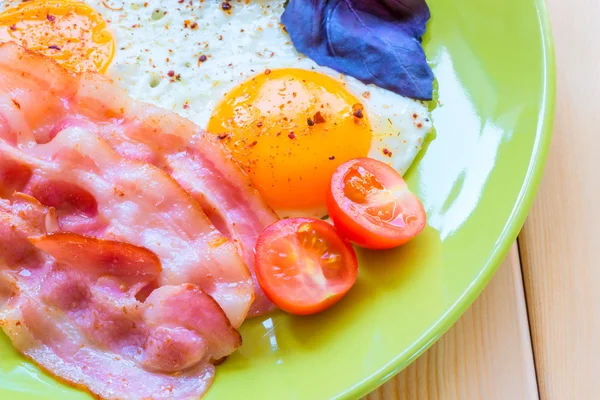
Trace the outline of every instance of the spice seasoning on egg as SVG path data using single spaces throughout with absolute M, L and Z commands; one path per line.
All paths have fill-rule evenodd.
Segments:
M 357 119 L 362 119 L 364 116 L 363 112 L 363 108 L 362 104 L 358 103 L 352 106 L 353 113 L 354 117 L 359 118 Z
M 232 5 L 227 1 L 223 1 L 225 2 L 222 2 L 221 7 L 224 11 L 228 11 L 232 9 Z
M 314 114 L 313 118 L 313 122 L 316 124 L 321 124 L 326 122 L 325 118 L 322 115 L 320 111 L 318 111 Z

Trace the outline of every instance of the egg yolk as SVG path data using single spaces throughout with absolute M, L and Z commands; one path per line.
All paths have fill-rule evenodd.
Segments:
M 214 110 L 208 125 L 208 131 L 217 135 L 233 156 L 248 173 L 253 184 L 271 207 L 280 210 L 304 210 L 324 207 L 332 175 L 338 166 L 352 158 L 367 156 L 370 147 L 372 134 L 367 114 L 358 99 L 347 90 L 344 84 L 334 79 L 315 72 L 297 69 L 280 69 L 271 71 L 267 70 L 230 91 Z
M 31 50 L 52 58 L 65 67 L 77 72 L 86 71 L 105 72 L 114 55 L 114 41 L 101 15 L 89 6 L 80 2 L 71 0 L 34 0 L 21 4 L 17 7 L 9 9 L 0 14 L 0 42 L 13 41 Z

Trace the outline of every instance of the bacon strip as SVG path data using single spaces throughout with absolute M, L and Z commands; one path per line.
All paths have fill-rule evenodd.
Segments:
M 0 110 L 0 116 L 5 115 L 5 123 L 0 117 L 0 136 L 14 145 L 25 147 L 33 140 L 42 143 L 50 141 L 60 130 L 75 126 L 82 127 L 103 137 L 112 148 L 125 158 L 147 162 L 165 170 L 197 201 L 215 226 L 235 243 L 252 273 L 255 285 L 255 301 L 248 315 L 259 315 L 273 308 L 258 285 L 253 271 L 255 242 L 259 234 L 277 218 L 250 183 L 248 178 L 227 154 L 216 138 L 206 134 L 190 122 L 176 115 L 150 105 L 133 101 L 106 77 L 94 74 L 73 75 L 46 58 L 26 51 L 11 43 L 0 45 L 0 88 L 4 87 L 9 99 L 5 101 L 13 114 Z M 37 117 L 21 118 L 9 104 L 14 100 L 19 103 L 22 109 L 35 110 Z M 50 113 L 54 121 L 53 125 L 47 120 Z
M 73 198 L 74 203 L 84 201 L 85 207 L 72 206 L 62 211 L 57 208 L 59 225 L 62 230 L 113 240 L 119 240 L 150 249 L 160 257 L 164 267 L 159 280 L 160 285 L 191 283 L 198 284 L 219 303 L 235 327 L 241 326 L 253 298 L 253 289 L 249 273 L 232 243 L 214 229 L 201 209 L 178 184 L 162 171 L 150 165 L 124 159 L 112 150 L 104 141 L 88 131 L 76 127 L 62 131 L 49 143 L 28 148 L 27 152 L 13 148 L 0 141 L 0 166 L 6 163 L 20 163 L 33 171 L 30 181 L 20 190 L 38 199 L 47 206 L 58 206 Z M 62 192 L 53 193 L 57 186 Z
M 253 267 L 255 242 L 262 229 L 277 219 L 217 140 L 179 116 L 132 100 L 104 76 L 92 74 L 73 75 L 51 61 L 10 43 L 0 44 L 0 325 L 18 350 L 58 377 L 106 399 L 186 399 L 201 396 L 210 385 L 214 374 L 214 365 L 242 345 L 237 329 L 247 315 L 257 315 L 273 308 L 246 266 Z
M 217 303 L 196 285 L 164 286 L 153 291 L 144 303 L 136 299 L 137 290 L 147 284 L 161 269 L 150 251 L 129 245 L 81 237 L 74 234 L 59 234 L 44 236 L 45 214 L 48 209 L 24 196 L 16 196 L 13 204 L 0 199 L 0 233 L 6 246 L 0 247 L 0 325 L 18 350 L 52 373 L 105 399 L 187 399 L 200 397 L 209 387 L 214 375 L 214 362 L 234 351 L 241 343 L 241 339 Z M 75 243 L 83 254 L 91 255 L 96 252 L 88 266 L 83 258 L 73 257 L 69 252 Z M 33 247 L 26 237 L 31 234 L 38 235 L 34 243 L 51 251 L 54 258 Z M 114 264 L 103 262 L 103 255 L 110 255 L 111 260 L 124 260 L 123 269 L 114 268 Z M 15 259 L 13 249 L 26 249 Z M 185 304 L 187 312 L 181 312 L 181 304 Z M 7 232 L 17 232 L 9 237 Z

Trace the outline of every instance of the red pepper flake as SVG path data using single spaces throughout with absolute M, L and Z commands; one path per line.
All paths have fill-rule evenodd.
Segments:
M 190 107 L 188 103 L 184 103 L 183 108 L 185 109 L 189 109 Z
M 392 156 L 392 152 L 390 151 L 386 148 L 383 149 L 383 154 L 389 156 L 387 157 L 391 157 Z
M 265 72 L 266 75 L 268 75 L 272 72 L 271 71 L 270 69 L 266 69 Z
M 190 27 L 192 30 L 196 30 L 198 28 L 198 24 L 195 22 L 193 22 Z
M 217 136 L 219 140 L 223 140 L 229 137 L 229 135 L 224 133 L 220 134 Z
M 331 156 L 330 155 L 329 160 L 335 160 L 335 156 Z
M 173 70 L 169 70 L 171 71 L 168 71 L 167 75 L 170 77 L 174 77 L 175 76 L 175 72 Z
M 58 46 L 56 45 L 51 45 L 47 47 L 50 49 L 57 50 L 58 50 L 58 51 L 62 49 Z
M 421 128 L 423 127 L 423 124 L 419 122 L 419 123 L 416 124 L 416 127 L 420 129 Z
M 307 121 L 308 126 L 314 126 L 314 121 L 310 118 L 308 118 Z
M 255 146 L 257 143 L 256 139 L 255 141 L 254 141 L 248 145 L 247 144 L 247 148 L 251 148 Z
M 145 2 L 144 5 L 144 7 L 147 7 L 149 3 L 147 2 Z M 182 1 L 184 0 L 180 1 L 180 2 L 184 2 Z
M 14 99 L 11 99 L 16 108 L 20 110 L 21 108 L 21 106 L 19 102 Z
M 228 11 L 232 9 L 232 5 L 227 1 L 223 1 L 225 2 L 222 2 L 221 7 L 224 11 Z
M 17 28 L 15 24 L 14 24 L 10 26 L 10 29 L 13 31 L 15 31 Z
M 314 123 L 317 124 L 321 124 L 326 122 L 325 118 L 322 115 L 320 111 L 318 111 L 314 114 L 313 119 Z
M 185 1 L 183 0 L 178 0 L 178 3 L 181 4 Z
M 219 40 L 223 40 L 223 36 L 221 35 L 219 35 Z
M 412 116 L 413 119 L 417 119 L 418 117 L 419 116 L 415 113 L 413 113 Z
M 206 55 L 202 55 L 199 57 L 199 61 L 201 62 L 205 62 L 207 60 L 207 56 Z
M 295 139 L 296 136 L 294 132 L 293 131 L 288 134 L 288 138 L 293 139 Z
M 48 14 L 47 13 L 47 17 L 46 17 L 48 21 L 52 22 L 55 21 L 56 17 L 54 15 Z
M 263 122 L 259 121 L 257 124 L 257 128 L 258 126 L 259 128 L 263 126 Z
M 358 103 L 352 106 L 353 111 L 353 115 L 357 118 L 362 119 L 364 116 L 363 112 L 363 108 L 362 104 Z

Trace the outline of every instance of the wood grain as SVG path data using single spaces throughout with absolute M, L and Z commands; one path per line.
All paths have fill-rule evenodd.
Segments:
M 456 399 L 515 400 L 529 400 L 538 398 L 536 380 L 518 250 L 515 244 L 507 258 L 489 285 L 473 305 L 445 335 L 415 362 L 390 381 L 368 396 L 366 400 L 452 400 Z
M 524 275 L 541 396 L 543 400 L 567 399 L 588 400 L 600 398 L 600 258 L 600 119 L 597 97 L 600 92 L 600 48 L 597 44 L 600 28 L 597 17 L 600 13 L 600 0 L 580 0 L 576 1 L 548 0 L 556 47 L 557 65 L 557 103 L 554 134 L 548 163 L 538 196 L 521 236 Z

